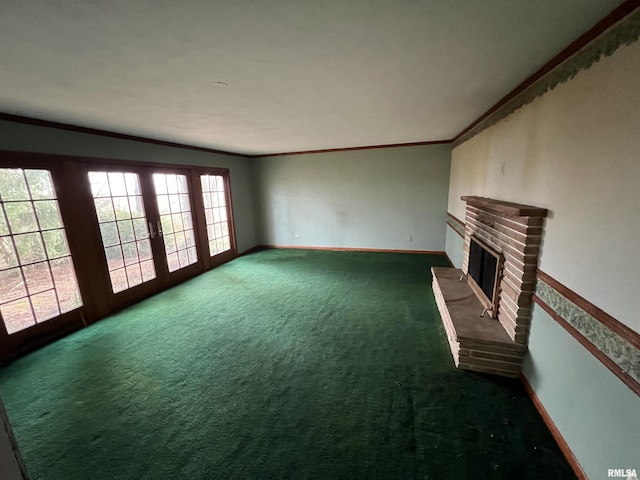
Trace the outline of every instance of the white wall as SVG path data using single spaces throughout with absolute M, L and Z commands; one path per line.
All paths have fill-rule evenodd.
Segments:
M 549 208 L 551 212 L 546 224 L 540 268 L 553 277 L 633 329 L 640 332 L 640 297 L 637 293 L 637 280 L 640 270 L 640 257 L 637 253 L 640 236 L 640 201 L 638 197 L 640 178 L 640 88 L 640 43 L 635 43 L 602 60 L 569 82 L 558 87 L 489 129 L 453 150 L 449 199 L 449 212 L 463 220 L 465 204 L 459 198 L 468 194 L 486 196 Z
M 446 253 L 449 259 L 455 268 L 461 269 L 463 264 L 464 252 L 463 253 L 464 242 L 463 238 L 450 227 L 446 227 Z
M 450 147 L 446 145 L 432 145 L 269 157 L 253 159 L 254 181 L 256 192 L 256 210 L 261 221 L 260 230 L 260 243 L 277 245 L 444 251 L 445 242 L 445 228 L 450 159 Z
M 101 136 L 5 121 L 0 120 L 0 149 L 7 150 L 94 157 L 113 159 L 156 162 L 228 168 L 230 172 L 234 217 L 238 247 L 240 252 L 256 245 L 255 224 L 250 176 L 250 164 L 248 158 L 229 155 L 211 153 Z
M 540 262 L 541 269 L 637 332 L 640 328 L 638 284 L 640 268 L 640 201 L 637 194 L 640 181 L 640 42 L 619 50 L 533 102 L 453 150 L 448 209 L 454 215 L 463 220 L 465 205 L 460 195 L 477 195 L 545 207 L 551 211 L 546 224 Z M 606 478 L 606 469 L 620 467 L 640 469 L 640 399 L 536 306 L 534 311 L 530 341 L 530 353 L 524 373 L 581 464 L 591 478 Z M 460 248 L 450 240 L 446 250 Z

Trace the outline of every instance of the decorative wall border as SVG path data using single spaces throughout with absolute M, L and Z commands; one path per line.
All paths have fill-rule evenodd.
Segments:
M 465 235 L 465 226 L 464 222 L 463 222 L 453 215 L 447 211 L 448 220 L 447 218 L 446 224 L 453 229 L 453 231 L 464 239 Z
M 618 48 L 636 42 L 640 37 L 640 2 L 636 0 L 627 0 L 614 10 L 597 24 L 567 47 L 541 68 L 504 97 L 495 105 L 454 138 L 452 144 L 454 148 L 472 138 L 505 118 L 520 108 L 532 102 L 557 86 L 570 80 L 581 71 L 589 68 L 603 57 L 612 55 Z
M 536 287 L 533 301 L 543 309 L 592 354 L 633 391 L 640 397 L 640 335 L 542 271 L 538 269 Z

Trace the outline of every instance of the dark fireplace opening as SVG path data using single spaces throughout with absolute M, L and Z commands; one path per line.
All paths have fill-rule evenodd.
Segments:
M 481 301 L 486 310 L 492 318 L 496 318 L 497 314 L 498 295 L 499 293 L 498 288 L 502 265 L 502 259 L 501 255 L 490 248 L 474 237 L 470 237 L 470 244 L 468 266 L 468 281 L 474 291 Z

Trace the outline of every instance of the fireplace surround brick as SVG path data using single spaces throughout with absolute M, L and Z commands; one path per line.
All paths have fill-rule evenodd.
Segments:
M 530 308 L 535 287 L 535 274 L 537 267 L 541 241 L 542 227 L 547 213 L 545 209 L 484 198 L 467 196 L 461 198 L 467 202 L 465 233 L 465 258 L 462 269 L 464 273 L 468 273 L 468 247 L 471 236 L 476 236 L 504 257 L 503 274 L 499 282 L 500 298 L 498 313 L 498 319 L 510 337 L 518 343 L 527 343 L 530 319 Z
M 432 269 L 434 277 L 434 292 L 456 365 L 461 368 L 509 376 L 518 375 L 528 342 L 532 300 L 536 282 L 536 272 L 542 239 L 544 220 L 547 214 L 547 209 L 479 197 L 462 196 L 467 203 L 465 219 L 464 255 L 462 269 Z M 458 274 L 468 275 L 470 242 L 472 236 L 478 239 L 503 257 L 502 273 L 498 281 L 499 296 L 496 319 L 479 319 L 477 310 L 483 307 L 466 283 L 451 280 Z M 477 334 L 483 338 L 473 338 Z

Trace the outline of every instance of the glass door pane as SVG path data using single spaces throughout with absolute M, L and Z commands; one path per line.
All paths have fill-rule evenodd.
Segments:
M 169 272 L 173 272 L 189 265 L 194 264 L 198 261 L 189 195 L 187 175 L 168 173 L 153 173 L 153 179 L 157 201 L 161 227 L 158 233 L 163 237 L 167 263 Z
M 0 311 L 7 333 L 11 334 L 53 318 L 82 306 L 82 302 L 51 175 L 48 170 L 34 169 L 14 169 L 0 168 Z
M 151 246 L 150 238 L 138 173 L 111 171 L 90 171 L 89 178 L 113 292 L 118 293 L 156 278 L 156 271 Z
M 224 178 L 218 175 L 201 175 L 201 182 L 205 212 L 209 251 L 211 256 L 218 254 L 231 249 L 229 222 L 227 216 L 226 196 Z

